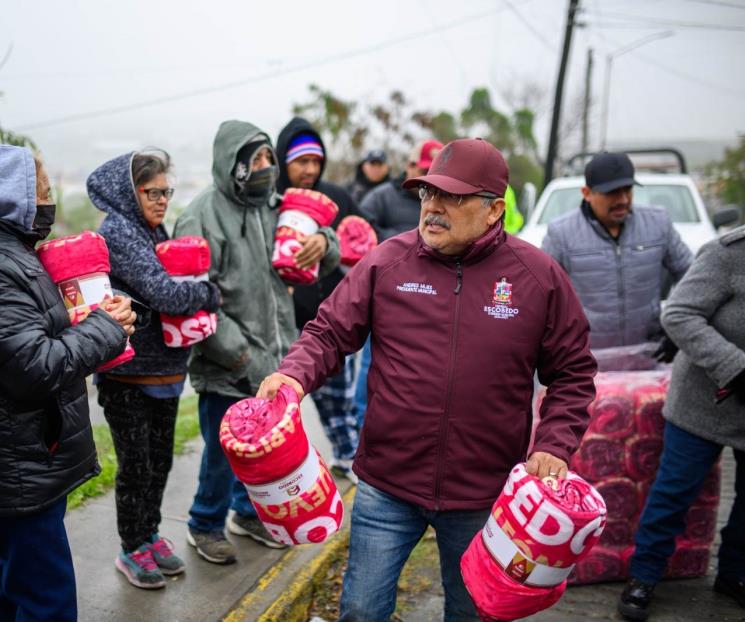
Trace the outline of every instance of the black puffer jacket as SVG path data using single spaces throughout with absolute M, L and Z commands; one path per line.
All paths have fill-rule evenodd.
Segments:
M 421 203 L 416 194 L 403 188 L 402 184 L 407 177 L 404 172 L 401 176 L 377 187 L 366 195 L 360 206 L 361 215 L 370 222 L 376 231 L 380 242 L 404 232 L 418 227 L 421 208 Z
M 293 296 L 295 305 L 296 325 L 301 330 L 307 322 L 315 318 L 320 304 L 327 298 L 342 279 L 345 273 L 338 267 L 315 284 L 295 287 Z M 296 116 L 282 129 L 278 137 L 276 151 L 279 169 L 279 177 L 277 187 L 278 193 L 284 193 L 287 188 L 291 186 L 287 172 L 287 167 L 285 161 L 289 143 L 296 136 L 301 133 L 314 135 L 326 153 L 325 146 L 320 136 L 307 120 Z M 348 215 L 359 215 L 357 206 L 349 193 L 342 187 L 322 180 L 326 161 L 324 158 L 319 177 L 313 189 L 325 194 L 337 204 L 339 211 L 331 226 L 335 229 L 341 220 Z
M 99 366 L 123 352 L 127 334 L 102 310 L 98 309 L 77 326 L 71 327 L 60 293 L 40 264 L 33 249 L 23 241 L 23 232 L 5 220 L 0 209 L 0 399 L 0 516 L 16 516 L 41 511 L 99 472 L 90 424 L 85 377 Z

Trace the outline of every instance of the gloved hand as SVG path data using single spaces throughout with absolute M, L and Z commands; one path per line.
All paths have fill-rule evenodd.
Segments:
M 663 332 L 663 336 L 656 350 L 653 354 L 653 357 L 658 361 L 662 363 L 671 363 L 679 349 L 677 345 L 671 340 L 667 334 Z

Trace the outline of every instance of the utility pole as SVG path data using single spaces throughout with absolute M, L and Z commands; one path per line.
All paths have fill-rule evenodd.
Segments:
M 589 140 L 588 126 L 589 122 L 589 114 L 591 103 L 591 81 L 593 65 L 593 51 L 591 47 L 587 52 L 587 61 L 585 79 L 585 87 L 583 111 L 582 126 L 582 152 L 586 154 L 588 150 Z
M 561 114 L 561 109 L 566 69 L 571 45 L 571 41 L 575 22 L 575 16 L 578 9 L 579 0 L 569 0 L 569 4 L 564 39 L 562 55 L 560 63 L 556 86 L 549 142 L 544 172 L 544 185 L 551 181 L 553 177 L 554 162 L 556 157 L 558 138 L 558 132 Z

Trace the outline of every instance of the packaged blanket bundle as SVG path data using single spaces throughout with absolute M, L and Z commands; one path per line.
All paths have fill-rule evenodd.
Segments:
M 461 575 L 483 621 L 507 621 L 525 617 L 552 606 L 563 594 L 570 574 L 578 561 L 590 554 L 601 535 L 606 522 L 606 508 L 602 497 L 591 485 L 570 471 L 563 481 L 548 477 L 543 481 L 527 473 L 524 463 L 513 468 L 484 528 L 474 538 L 461 559 Z
M 157 244 L 155 249 L 156 255 L 170 277 L 176 282 L 193 281 L 207 281 L 211 261 L 209 245 L 204 238 L 197 236 L 186 236 Z M 200 310 L 190 316 L 173 316 L 160 313 L 164 342 L 168 347 L 188 347 L 201 341 L 215 333 L 217 324 L 217 314 Z
M 609 372 L 598 373 L 595 380 L 597 395 L 589 409 L 591 419 L 587 431 L 570 463 L 570 468 L 593 485 L 605 500 L 608 514 L 608 523 L 597 547 L 584 559 L 579 561 L 569 579 L 569 584 L 576 584 L 625 579 L 628 574 L 628 565 L 633 549 L 635 532 L 658 467 L 663 445 L 664 420 L 662 414 L 670 373 L 669 368 L 660 370 Z M 668 565 L 667 577 L 690 577 L 705 574 L 716 523 L 716 509 L 719 501 L 718 466 L 708 478 L 698 498 L 687 514 L 687 526 L 685 534 L 678 538 L 676 550 Z
M 36 250 L 39 260 L 57 286 L 68 312 L 72 326 L 80 323 L 107 298 L 112 298 L 113 294 L 109 278 L 110 266 L 108 249 L 103 236 L 91 231 L 85 231 L 77 235 L 54 239 L 40 244 Z M 123 353 L 100 367 L 97 371 L 102 372 L 109 370 L 132 359 L 136 353 L 128 340 Z
M 317 232 L 319 228 L 329 226 L 338 214 L 338 206 L 327 196 L 317 191 L 299 188 L 288 188 L 285 192 L 279 208 L 279 217 L 275 234 L 272 264 L 285 282 L 291 284 L 311 284 L 318 280 L 320 264 L 304 269 L 297 268 L 295 264 L 295 255 L 302 247 L 302 240 Z
M 231 406 L 224 415 L 220 429 L 220 442 L 235 475 L 244 485 L 261 521 L 275 540 L 288 545 L 323 542 L 340 529 L 344 512 L 342 499 L 324 461 L 309 441 L 303 428 L 297 394 L 288 385 L 283 385 L 273 400 L 254 398 L 245 399 Z
M 350 215 L 342 219 L 337 227 L 336 232 L 339 239 L 341 259 L 341 264 L 347 266 L 353 266 L 370 250 L 376 246 L 378 242 L 376 233 L 372 226 L 364 219 L 358 216 Z

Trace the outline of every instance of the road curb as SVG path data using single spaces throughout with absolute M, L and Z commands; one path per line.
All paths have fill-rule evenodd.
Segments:
M 303 622 L 307 620 L 314 589 L 324 577 L 334 558 L 347 548 L 349 540 L 349 519 L 355 487 L 350 485 L 343 495 L 346 512 L 341 530 L 328 542 L 320 546 L 314 545 L 305 545 L 291 549 L 259 579 L 249 593 L 244 596 L 223 619 L 223 622 Z

